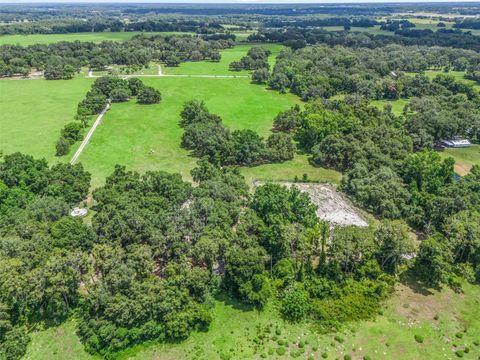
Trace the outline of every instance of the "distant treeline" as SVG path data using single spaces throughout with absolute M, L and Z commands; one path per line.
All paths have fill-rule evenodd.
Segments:
M 331 45 L 341 45 L 349 47 L 360 47 L 375 48 L 385 46 L 391 44 L 433 46 L 437 46 L 468 49 L 476 51 L 480 51 L 480 37 L 472 35 L 471 33 L 464 33 L 460 30 L 445 29 L 441 28 L 435 32 L 429 29 L 421 30 L 405 28 L 397 30 L 393 36 L 376 35 L 360 32 L 348 32 L 344 31 L 334 32 L 321 29 L 312 29 L 290 28 L 286 30 L 263 29 L 256 33 L 249 36 L 247 41 L 254 42 L 277 42 L 293 48 L 300 48 L 310 45 L 321 43 Z

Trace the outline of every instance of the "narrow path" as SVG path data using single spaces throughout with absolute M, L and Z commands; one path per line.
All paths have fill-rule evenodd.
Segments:
M 110 103 L 109 102 L 106 106 L 98 116 L 79 147 L 70 161 L 70 164 L 74 165 L 77 161 L 86 146 L 90 140 L 94 132 L 101 121 L 101 120 L 107 111 L 110 107 Z
M 124 75 L 123 78 L 138 77 L 179 77 L 184 78 L 188 77 L 195 78 L 250 78 L 250 75 L 216 75 L 204 74 L 206 75 L 198 74 L 166 74 L 162 72 L 161 64 L 158 64 L 158 74 L 140 74 L 136 75 L 134 74 L 128 75 Z M 99 75 L 93 75 L 93 71 L 89 70 L 87 77 L 90 78 L 97 78 L 102 77 Z

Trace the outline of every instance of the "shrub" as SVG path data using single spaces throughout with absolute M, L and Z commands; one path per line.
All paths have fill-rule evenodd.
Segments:
M 455 353 L 456 356 L 460 358 L 463 358 L 464 356 L 464 351 L 460 350 L 457 350 Z
M 365 355 L 363 358 L 363 360 L 371 360 L 371 357 L 369 355 Z
M 421 335 L 416 334 L 415 336 L 414 334 L 414 338 L 417 343 L 423 343 L 424 341 L 424 337 Z
M 476 346 L 479 346 L 480 344 L 480 340 L 476 340 L 472 343 Z
M 145 86 L 139 91 L 138 98 L 138 103 L 141 104 L 156 104 L 160 102 L 161 100 L 161 96 L 160 92 L 152 87 Z
M 62 137 L 60 137 L 57 142 L 56 145 L 56 156 L 62 156 L 68 153 L 68 152 L 70 148 L 71 144 L 66 138 Z
M 276 350 L 276 352 L 277 354 L 283 356 L 281 355 L 285 355 L 286 351 L 284 347 L 278 347 Z
M 305 342 L 304 341 L 300 341 L 298 345 L 299 348 L 304 348 L 305 346 Z
M 116 88 L 111 91 L 110 95 L 111 101 L 115 103 L 128 101 L 131 95 L 131 92 L 129 88 Z
M 327 359 L 328 358 L 328 354 L 324 352 L 324 354 L 323 352 L 321 356 L 323 357 L 321 358 Z
M 462 336 L 465 335 L 461 332 L 457 332 L 455 335 L 456 337 L 460 339 L 464 337 Z
M 334 338 L 334 340 L 338 342 L 338 343 L 342 343 L 344 342 L 344 338 L 339 335 L 336 335 Z
M 347 354 L 345 355 L 344 356 L 344 360 L 352 360 L 352 359 L 351 355 Z
M 282 306 L 282 313 L 285 319 L 295 322 L 303 320 L 307 315 L 310 308 L 307 296 L 305 292 L 299 289 L 290 289 L 286 294 Z

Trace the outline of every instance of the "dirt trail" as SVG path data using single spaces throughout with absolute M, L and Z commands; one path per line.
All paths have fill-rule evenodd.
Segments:
M 70 161 L 70 164 L 74 165 L 78 160 L 78 159 L 86 146 L 90 140 L 98 125 L 100 124 L 101 120 L 107 111 L 110 107 L 110 103 L 107 104 L 107 105 L 98 116 L 79 147 Z

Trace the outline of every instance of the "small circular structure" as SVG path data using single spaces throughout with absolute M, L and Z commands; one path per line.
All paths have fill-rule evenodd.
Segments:
M 86 215 L 88 211 L 86 208 L 77 208 L 79 207 L 75 208 L 70 212 L 70 215 L 73 217 L 82 217 Z

